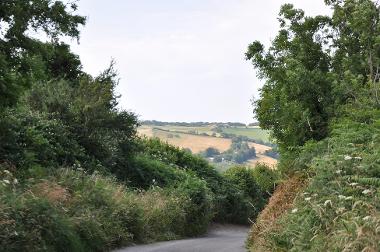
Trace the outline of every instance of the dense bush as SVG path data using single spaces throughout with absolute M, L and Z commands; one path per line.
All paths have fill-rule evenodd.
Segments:
M 181 195 L 183 195 L 190 199 L 190 201 L 188 205 L 184 207 L 186 214 L 186 224 L 185 235 L 190 236 L 194 236 L 206 232 L 209 224 L 213 217 L 213 201 L 212 195 L 209 190 L 206 182 L 197 178 L 193 177 L 189 177 L 183 181 L 177 186 L 175 190 Z
M 68 250 L 75 251 L 80 251 L 84 248 L 78 236 L 72 223 L 67 216 L 60 215 L 60 212 L 46 200 L 41 198 L 36 198 L 31 195 L 18 196 L 11 193 L 7 194 L 2 190 L 2 197 L 1 201 L 2 207 L 0 214 L 2 219 L 1 226 L 1 239 L 0 244 L 4 251 L 42 250 L 59 251 L 64 251 Z
M 126 245 L 132 241 L 135 224 L 138 210 L 133 204 L 117 202 L 113 197 L 117 191 L 117 187 L 111 181 L 97 177 L 91 177 L 78 172 L 65 170 L 59 172 L 58 178 L 50 177 L 46 180 L 37 179 L 30 183 L 25 189 L 20 186 L 15 186 L 11 191 L 8 185 L 2 187 L 1 206 L 2 232 L 1 247 L 8 251 L 20 251 L 29 250 L 80 251 L 87 250 L 98 251 L 120 245 Z
M 131 158 L 127 165 L 121 170 L 115 172 L 119 179 L 127 182 L 131 186 L 144 189 L 148 189 L 151 185 L 157 186 L 164 187 L 172 185 L 177 181 L 183 180 L 188 176 L 185 172 L 156 159 L 154 159 L 146 155 L 138 154 Z
M 75 251 L 100 251 L 133 243 L 172 239 L 204 233 L 212 220 L 237 223 L 246 223 L 256 215 L 255 204 L 243 189 L 234 185 L 235 181 L 227 179 L 219 174 L 207 161 L 200 157 L 155 139 L 135 139 L 135 120 L 129 120 L 130 114 L 126 114 L 126 121 L 122 112 L 114 111 L 103 113 L 101 109 L 82 110 L 80 105 L 71 104 L 66 96 L 75 90 L 65 82 L 59 82 L 62 98 L 56 99 L 51 83 L 33 88 L 23 96 L 23 106 L 4 110 L 0 122 L 0 158 L 3 168 L 12 172 L 22 184 L 4 192 L 2 200 L 3 207 L 0 218 L 3 225 L 2 246 L 10 250 L 58 250 L 63 247 Z M 144 190 L 140 192 L 133 191 L 117 184 L 121 182 L 131 188 Z M 57 169 L 62 166 L 73 167 L 78 171 Z M 41 99 L 41 92 L 46 94 L 46 100 Z M 115 175 L 119 182 L 115 181 L 110 175 Z M 117 123 L 129 125 L 118 127 Z M 44 224 L 34 228 L 40 221 Z M 11 207 L 13 201 L 17 207 Z M 11 224 L 17 220 L 17 226 Z M 91 122 L 86 124 L 83 120 Z M 94 81 L 91 85 L 97 85 Z
M 254 170 L 246 167 L 240 166 L 230 167 L 223 175 L 232 186 L 239 190 L 237 191 L 243 194 L 243 198 L 242 196 L 240 200 L 231 206 L 236 208 L 231 210 L 236 214 L 230 219 L 239 219 L 239 223 L 246 223 L 250 220 L 253 221 L 264 206 L 265 204 L 265 198 L 263 193 L 259 186 L 256 182 L 254 174 Z M 243 205 L 248 203 L 249 207 L 245 206 Z M 241 204 L 243 207 L 240 207 Z
M 220 154 L 219 150 L 215 148 L 211 147 L 208 148 L 200 154 L 202 155 L 200 156 L 203 156 L 207 158 L 212 157 L 213 157 Z
M 90 162 L 90 158 L 85 153 L 83 147 L 78 144 L 73 138 L 69 128 L 63 124 L 61 120 L 57 119 L 49 119 L 47 115 L 43 113 L 30 111 L 21 108 L 19 109 L 9 109 L 3 112 L 0 122 L 0 160 L 6 160 L 18 167 L 18 173 L 25 173 L 30 169 L 36 166 L 41 166 L 47 169 L 62 165 L 72 165 L 78 161 L 85 163 Z
M 258 70 L 259 76 L 267 81 L 261 91 L 260 98 L 254 102 L 256 115 L 262 127 L 271 131 L 280 148 L 280 173 L 285 177 L 297 175 L 308 178 L 305 190 L 301 182 L 298 188 L 292 188 L 292 200 L 276 207 L 286 209 L 285 213 L 278 211 L 277 219 L 269 216 L 271 226 L 265 233 L 254 227 L 257 238 L 253 238 L 252 251 L 379 251 L 380 210 L 379 191 L 379 151 L 380 109 L 379 90 L 380 80 L 379 76 L 380 48 L 379 38 L 380 30 L 379 22 L 380 6 L 378 2 L 369 0 L 356 1 L 352 0 L 338 1 L 324 1 L 332 11 L 332 16 L 306 16 L 304 11 L 296 8 L 291 4 L 282 5 L 279 18 L 280 30 L 269 48 L 265 49 L 261 43 L 256 41 L 249 45 L 246 55 Z
M 83 74 L 78 80 L 76 85 L 69 81 L 62 80 L 58 81 L 50 81 L 42 84 L 38 82 L 27 91 L 22 98 L 23 104 L 26 110 L 36 111 L 47 115 L 49 119 L 58 119 L 70 130 L 71 138 L 76 141 L 86 152 L 91 157 L 110 169 L 116 165 L 120 156 L 130 156 L 134 139 L 136 134 L 137 120 L 135 115 L 126 111 L 119 111 L 117 108 L 117 97 L 114 90 L 118 82 L 116 73 L 112 62 L 110 67 L 95 78 Z
M 207 187 L 211 190 L 213 197 L 212 199 L 214 208 L 213 209 L 214 220 L 221 222 L 225 222 L 245 224 L 254 219 L 258 212 L 263 207 L 264 198 L 260 199 L 261 193 L 259 188 L 254 180 L 247 180 L 243 183 L 247 186 L 243 187 L 236 186 L 239 182 L 238 179 L 231 179 L 218 173 L 207 161 L 197 156 L 192 155 L 188 152 L 162 142 L 158 139 L 142 139 L 140 143 L 140 149 L 153 158 L 156 158 L 162 162 L 195 175 L 205 181 Z M 258 191 L 257 195 L 253 192 L 257 189 Z M 250 192 L 248 188 L 252 188 Z
M 215 196 L 214 203 L 217 209 L 214 220 L 218 222 L 225 223 L 247 224 L 254 220 L 250 218 L 252 218 L 258 213 L 255 209 L 255 204 L 243 191 L 238 188 L 233 184 L 227 181 L 225 181 L 219 185 L 218 193 Z
M 378 242 L 379 216 L 380 203 L 378 194 L 379 188 L 379 140 L 378 135 L 380 131 L 378 119 L 379 115 L 378 111 L 373 111 L 373 121 L 371 122 L 350 118 L 343 119 L 334 124 L 331 137 L 320 144 L 310 144 L 300 155 L 301 162 L 309 167 L 308 174 L 313 176 L 305 191 L 298 197 L 292 211 L 277 221 L 276 231 L 264 237 L 268 250 L 289 250 L 310 251 L 323 250 L 327 251 L 340 250 L 359 251 L 363 250 L 378 251 L 380 247 Z M 361 112 L 356 110 L 353 115 Z M 301 167 L 301 171 L 305 168 Z
M 214 168 L 204 159 L 198 156 L 193 155 L 187 151 L 183 150 L 179 148 L 168 144 L 161 141 L 157 138 L 152 139 L 142 139 L 137 142 L 138 146 L 139 152 L 143 153 L 166 164 L 177 168 L 186 171 L 193 173 L 200 178 L 205 180 L 207 182 L 207 186 L 214 192 L 218 188 L 218 184 L 222 178 Z
M 132 191 L 119 184 L 112 178 L 94 174 L 89 176 L 85 172 L 66 169 L 56 170 L 55 175 L 42 179 L 36 179 L 30 182 L 25 188 L 17 183 L 10 171 L 1 168 L 0 175 L 1 179 L 0 188 L 1 192 L 0 225 L 1 247 L 7 251 L 40 250 L 69 251 L 101 251 L 133 243 L 172 239 L 195 235 L 205 231 L 212 217 L 211 204 L 211 196 L 204 181 L 194 178 L 189 178 L 182 182 L 175 188 L 162 189 L 154 187 L 147 191 Z
M 227 179 L 233 183 L 247 195 L 253 200 L 258 202 L 262 201 L 263 197 L 261 196 L 262 192 L 260 188 L 256 182 L 254 174 L 254 169 L 249 168 L 242 166 L 234 166 L 236 167 L 232 167 L 225 172 L 224 175 Z
M 278 171 L 264 164 L 258 163 L 260 164 L 256 164 L 254 170 L 253 168 L 252 174 L 256 182 L 260 188 L 262 192 L 266 193 L 268 196 L 272 194 L 274 190 L 279 179 L 279 176 Z

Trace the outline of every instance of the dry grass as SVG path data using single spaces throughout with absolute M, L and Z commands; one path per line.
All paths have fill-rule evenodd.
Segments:
M 264 155 L 265 151 L 270 150 L 271 150 L 271 147 L 268 146 L 255 143 L 249 143 L 249 146 L 255 148 L 257 156 L 255 159 L 248 160 L 247 163 L 249 166 L 253 167 L 258 163 L 263 163 L 271 167 L 275 167 L 277 164 L 277 160 L 268 156 Z
M 270 251 L 265 236 L 278 228 L 276 223 L 279 218 L 292 208 L 294 200 L 300 191 L 304 188 L 306 184 L 304 179 L 298 176 L 294 176 L 286 181 L 279 185 L 270 199 L 269 202 L 265 208 L 259 215 L 256 222 L 252 227 L 248 240 L 252 251 Z
M 144 206 L 145 211 L 150 212 L 154 211 L 158 209 L 164 209 L 167 203 L 167 201 L 165 197 L 161 194 L 158 192 L 153 191 L 151 192 L 144 192 L 139 194 L 139 203 L 143 206 Z
M 157 130 L 153 130 L 153 136 L 157 137 L 164 141 L 168 142 L 170 144 L 183 148 L 189 148 L 194 153 L 198 153 L 205 150 L 210 147 L 216 148 L 221 152 L 228 150 L 230 147 L 232 142 L 231 139 L 220 138 L 208 136 L 194 135 L 178 133 L 173 133 Z M 170 135 L 175 136 L 170 138 Z
M 271 157 L 261 154 L 257 154 L 257 158 L 253 159 L 247 161 L 247 164 L 252 167 L 254 167 L 256 164 L 261 163 L 268 165 L 268 166 L 273 168 L 277 165 L 278 161 L 275 159 Z
M 137 130 L 139 135 L 150 137 L 153 137 L 153 131 L 152 127 L 148 126 L 143 126 L 145 125 L 138 127 L 138 129 Z
M 256 151 L 256 153 L 261 154 L 265 153 L 265 151 L 272 149 L 272 148 L 268 146 L 255 143 L 248 143 L 249 147 L 254 147 Z
M 35 184 L 31 190 L 33 194 L 46 199 L 53 204 L 57 204 L 66 202 L 69 198 L 69 193 L 66 188 L 63 187 L 54 182 L 45 181 Z
M 125 192 L 126 188 L 126 187 L 119 185 L 113 193 L 112 195 L 112 199 L 119 204 L 121 204 L 124 200 L 126 196 Z

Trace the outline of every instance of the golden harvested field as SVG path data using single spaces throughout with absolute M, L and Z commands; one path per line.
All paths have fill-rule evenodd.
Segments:
M 265 152 L 266 151 L 271 149 L 272 148 L 268 146 L 255 143 L 249 143 L 247 144 L 251 147 L 254 147 L 256 151 L 256 153 L 260 153 L 261 154 Z
M 263 163 L 268 165 L 269 166 L 274 167 L 277 163 L 278 161 L 275 159 L 271 157 L 261 154 L 257 154 L 257 158 L 255 159 L 248 160 L 247 164 L 250 166 L 254 167 L 257 163 Z
M 276 165 L 277 164 L 277 160 L 271 157 L 264 155 L 262 154 L 264 154 L 266 150 L 270 150 L 271 148 L 271 147 L 264 145 L 253 143 L 249 143 L 250 148 L 251 147 L 254 147 L 256 151 L 257 158 L 249 160 L 248 160 L 247 164 L 251 165 L 249 166 L 254 166 L 258 163 L 264 163 L 272 167 Z
M 151 126 L 144 125 L 138 128 L 138 132 L 140 135 L 144 135 L 148 137 L 157 137 L 164 141 L 181 148 L 188 148 L 194 153 L 199 153 L 205 150 L 210 147 L 217 148 L 221 153 L 229 149 L 232 143 L 231 139 L 215 137 L 198 135 L 194 135 L 183 133 L 171 132 L 155 129 Z M 257 163 L 265 163 L 271 166 L 277 165 L 277 160 L 267 156 L 263 155 L 266 150 L 270 150 L 272 148 L 265 145 L 258 144 L 254 143 L 249 143 L 249 147 L 253 147 L 256 149 L 257 157 L 256 159 L 249 160 L 247 163 L 248 165 L 253 166 Z
M 153 137 L 153 134 L 152 127 L 143 125 L 139 127 L 138 130 L 138 134 L 140 135 L 144 135 L 148 137 Z
M 231 144 L 231 140 L 229 139 L 206 136 L 194 135 L 178 133 L 172 133 L 164 131 L 152 129 L 152 135 L 161 139 L 173 145 L 183 148 L 189 148 L 194 153 L 198 153 L 205 150 L 210 147 L 216 148 L 221 152 L 225 151 L 229 149 Z

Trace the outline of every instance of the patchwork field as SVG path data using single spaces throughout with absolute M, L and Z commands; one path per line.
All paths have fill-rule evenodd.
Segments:
M 185 149 L 189 149 L 194 153 L 199 153 L 210 147 L 217 148 L 221 153 L 227 150 L 231 147 L 232 140 L 227 138 L 215 137 L 211 136 L 213 132 L 212 130 L 212 126 L 198 127 L 174 126 L 158 126 L 160 127 L 144 125 L 138 128 L 139 135 L 144 135 L 148 137 L 157 137 L 171 144 Z M 246 164 L 253 166 L 257 163 L 265 163 L 271 166 L 277 165 L 277 160 L 268 156 L 264 155 L 265 151 L 269 150 L 272 148 L 265 145 L 254 143 L 249 143 L 249 146 L 255 148 L 257 154 L 257 158 L 248 160 Z M 251 127 L 247 129 L 243 128 L 239 128 L 228 128 L 230 134 L 234 134 L 238 135 L 239 132 L 249 137 L 258 137 L 263 141 L 268 141 L 268 133 L 260 128 L 255 128 Z M 197 135 L 198 134 L 207 133 L 210 136 L 201 135 Z M 197 134 L 189 134 L 189 132 L 197 132 Z
M 177 132 L 190 133 L 195 133 L 200 134 L 205 133 L 211 135 L 212 135 L 213 131 L 211 130 L 215 127 L 213 126 L 204 126 L 200 127 L 184 126 L 176 126 L 168 125 L 166 126 L 155 126 L 155 128 L 159 128 L 165 130 L 173 131 Z
M 151 128 L 152 133 L 150 135 L 154 137 L 157 137 L 169 143 L 182 148 L 188 148 L 194 153 L 198 153 L 205 150 L 210 147 L 215 148 L 222 152 L 228 150 L 231 144 L 231 139 L 213 137 L 209 136 L 196 135 L 181 133 L 173 133 Z

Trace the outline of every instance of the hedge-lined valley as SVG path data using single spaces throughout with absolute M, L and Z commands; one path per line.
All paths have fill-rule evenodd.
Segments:
M 80 29 L 86 22 L 85 18 L 76 14 L 77 4 L 46 0 L 16 0 L 0 2 L 0 19 L 1 23 L 0 52 L 0 247 L 2 251 L 105 251 L 134 244 L 196 236 L 205 233 L 211 222 L 247 224 L 256 217 L 268 198 L 275 178 L 274 172 L 263 167 L 269 176 L 261 176 L 243 167 L 236 167 L 221 176 L 205 159 L 158 140 L 138 137 L 135 131 L 139 124 L 137 116 L 118 107 L 119 96 L 114 92 L 119 80 L 114 63 L 96 77 L 83 72 L 80 58 L 71 51 L 69 46 L 61 41 L 63 36 L 79 39 Z M 32 32 L 46 34 L 49 43 L 30 36 Z

